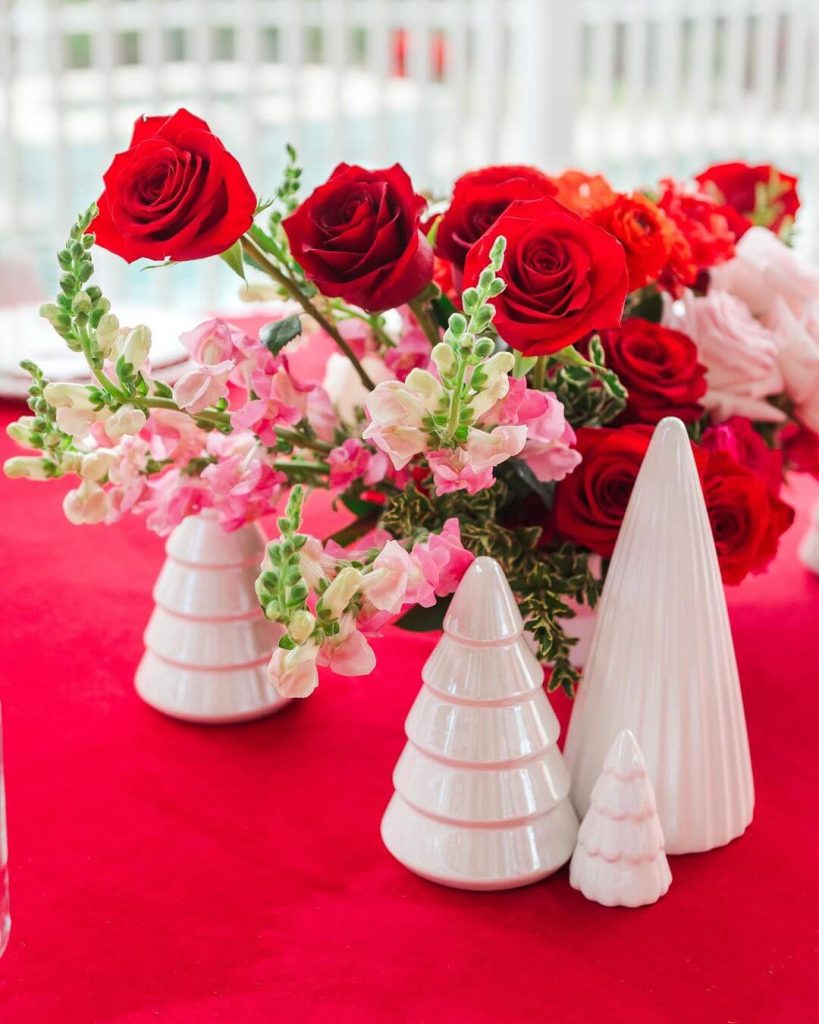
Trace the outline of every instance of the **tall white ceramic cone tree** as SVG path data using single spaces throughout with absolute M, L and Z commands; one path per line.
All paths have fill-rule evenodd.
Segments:
M 527 644 L 516 603 L 499 563 L 489 557 L 476 558 L 457 590 L 444 623 L 444 635 L 422 670 L 423 686 L 406 721 L 407 744 L 394 772 L 395 792 L 382 821 L 382 837 L 389 851 L 410 870 L 439 883 L 466 889 L 505 889 L 527 884 L 551 874 L 571 857 L 577 833 L 577 819 L 569 799 L 570 779 L 557 744 L 559 725 L 542 687 L 543 670 Z
M 573 779 L 572 798 L 580 816 L 588 810 L 591 791 L 607 753 L 621 729 L 632 730 L 645 757 L 669 854 L 701 851 L 725 844 L 743 832 L 752 819 L 754 794 L 746 728 L 737 668 L 714 542 L 689 439 L 680 420 L 668 417 L 657 426 L 634 488 L 606 580 L 591 649 L 568 730 L 565 754 Z
M 624 729 L 616 739 L 605 761 L 602 772 L 592 790 L 590 807 L 580 827 L 577 845 L 571 861 L 570 877 L 571 885 L 589 899 L 607 906 L 637 907 L 653 903 L 666 893 L 671 883 L 671 875 L 664 849 L 664 838 L 657 814 L 653 789 L 642 754 L 632 732 Z
M 248 525 L 228 533 L 221 528 L 213 511 L 208 510 L 186 519 L 171 533 L 166 545 L 167 557 L 154 589 L 155 608 L 145 632 L 146 651 L 136 673 L 136 690 L 149 705 L 171 716 L 191 721 L 210 722 L 240 721 L 265 715 L 286 704 L 266 678 L 266 668 L 281 628 L 263 618 L 253 587 L 264 552 L 264 541 L 256 525 Z
M 803 538 L 799 548 L 799 556 L 803 564 L 814 573 L 819 574 L 819 503 L 813 509 L 811 516 L 811 524 Z

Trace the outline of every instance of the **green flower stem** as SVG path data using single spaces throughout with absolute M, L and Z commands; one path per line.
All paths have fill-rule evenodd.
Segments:
M 280 460 L 273 463 L 275 469 L 285 472 L 290 469 L 297 469 L 301 471 L 309 471 L 324 474 L 328 474 L 330 468 L 328 464 L 323 462 L 312 462 L 304 460 L 295 460 Z
M 539 390 L 544 390 L 546 376 L 547 362 L 547 357 L 541 354 L 537 359 L 534 369 L 533 382 L 535 388 Z
M 456 378 L 453 386 L 449 416 L 442 438 L 444 442 L 451 440 L 460 423 L 460 413 L 464 379 L 467 366 L 467 360 L 461 357 L 459 364 Z
M 295 282 L 269 259 L 250 237 L 246 233 L 241 240 L 243 249 L 253 262 L 262 267 L 265 273 L 284 288 L 321 327 L 330 335 L 341 350 L 353 365 L 364 386 L 369 390 L 373 390 L 375 385 L 334 323 L 323 314 L 302 291 Z
M 436 323 L 431 316 L 427 304 L 418 298 L 409 301 L 409 306 L 427 338 L 433 346 L 438 344 L 441 339 L 440 333 Z

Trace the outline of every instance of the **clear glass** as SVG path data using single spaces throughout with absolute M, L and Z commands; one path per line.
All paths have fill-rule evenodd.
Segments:
M 2 717 L 0 713 L 0 957 L 5 950 L 8 942 L 11 924 L 9 904 L 8 869 L 8 851 L 5 796 L 3 764 L 2 727 Z

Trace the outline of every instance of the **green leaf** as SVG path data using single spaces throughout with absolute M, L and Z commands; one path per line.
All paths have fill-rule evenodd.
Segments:
M 241 239 L 238 239 L 231 247 L 220 254 L 220 258 L 246 283 L 243 254 Z
M 456 308 L 452 302 L 445 294 L 441 293 L 437 297 L 432 299 L 431 304 L 437 320 L 440 326 L 446 328 L 449 322 L 451 315 L 456 312 Z
M 260 339 L 273 355 L 277 355 L 288 343 L 300 335 L 302 328 L 300 317 L 295 314 L 283 320 L 265 325 L 260 331 Z
M 442 629 L 443 620 L 451 602 L 451 597 L 440 598 L 431 608 L 425 608 L 420 605 L 415 606 L 397 620 L 393 624 L 407 631 L 418 632 L 428 632 Z
M 344 506 L 358 518 L 364 518 L 369 519 L 380 514 L 384 506 L 378 503 L 369 501 L 361 497 L 360 494 L 353 491 L 347 491 L 342 493 L 339 497 Z

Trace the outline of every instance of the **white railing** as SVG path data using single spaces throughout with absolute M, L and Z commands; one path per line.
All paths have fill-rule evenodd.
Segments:
M 806 192 L 811 196 L 819 138 L 819 4 L 810 0 L 241 0 L 0 0 L 0 249 L 52 251 L 74 212 L 94 197 L 111 154 L 126 143 L 135 116 L 187 105 L 209 120 L 241 161 L 260 192 L 270 192 L 277 180 L 285 141 L 296 144 L 312 184 L 341 159 L 378 165 L 400 159 L 419 186 L 440 191 L 464 167 L 501 159 L 530 160 L 554 171 L 572 163 L 606 171 L 621 186 L 650 180 L 662 173 L 685 173 L 711 160 L 736 156 L 772 160 L 807 175 Z M 138 289 L 185 290 L 194 278 L 139 275 Z M 810 201 L 803 242 L 812 242 Z

